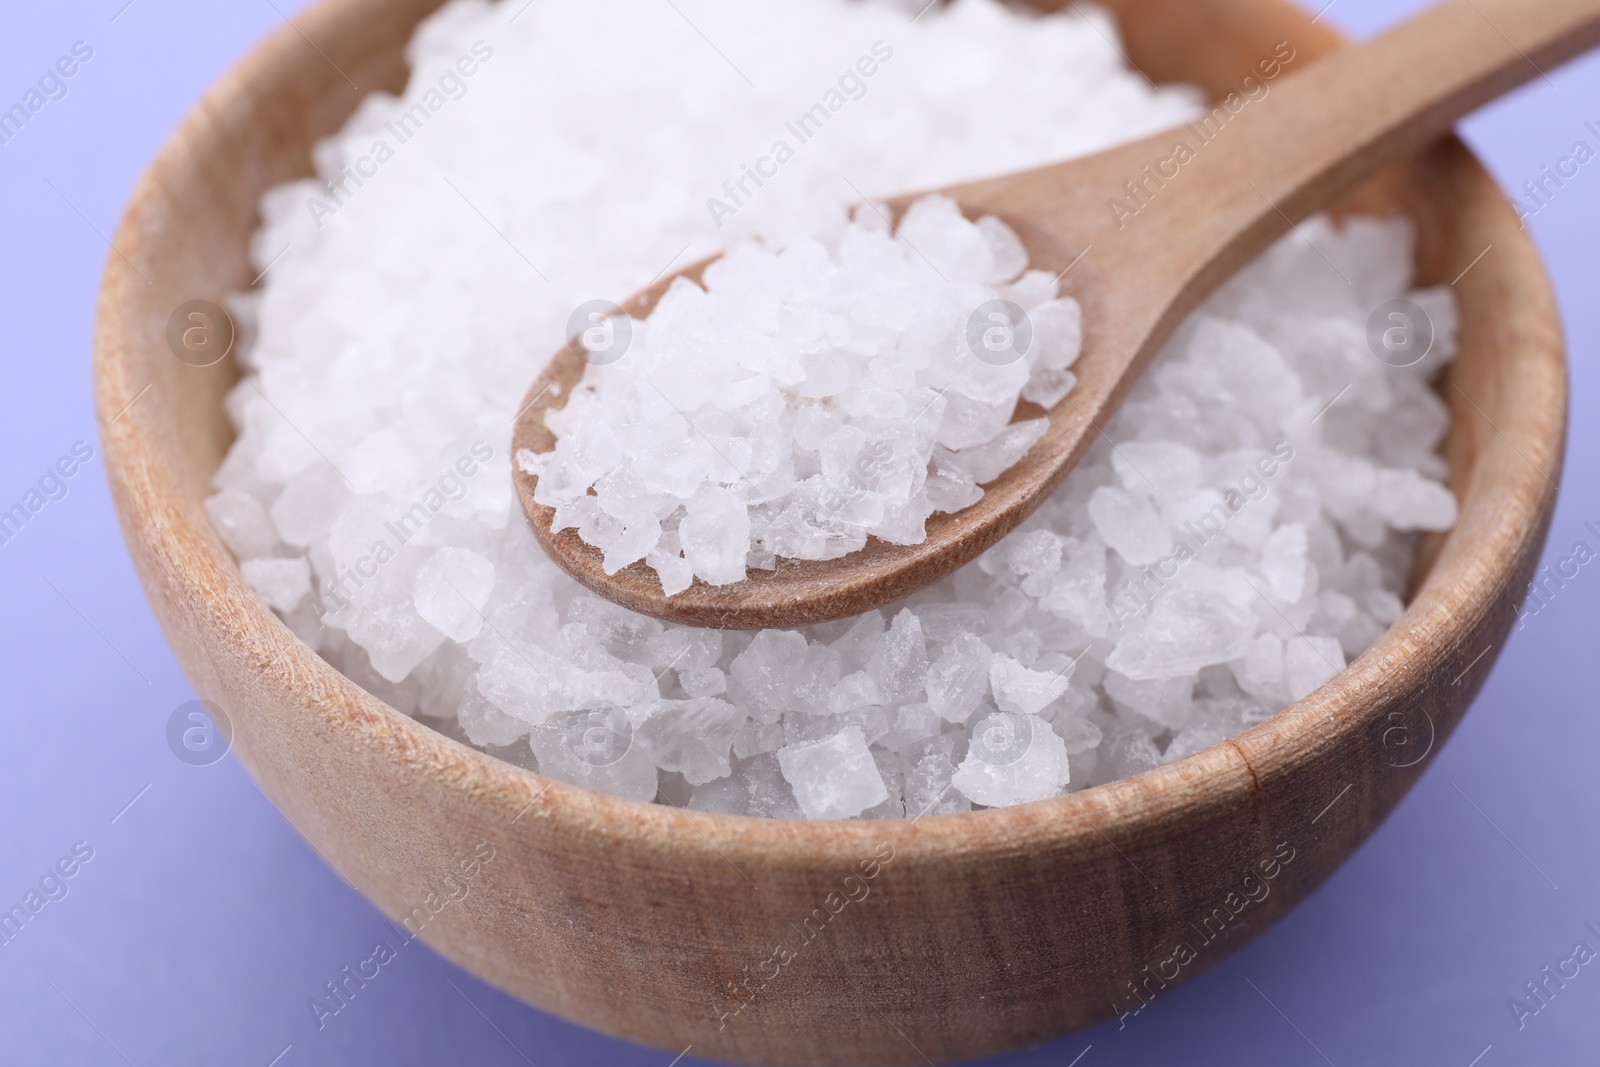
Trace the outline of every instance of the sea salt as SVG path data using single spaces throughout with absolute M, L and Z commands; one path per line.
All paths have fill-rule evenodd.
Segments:
M 1053 276 L 1023 278 L 1028 261 L 1017 234 L 992 216 L 969 222 L 950 199 L 931 195 L 913 203 L 893 235 L 874 206 L 820 212 L 784 231 L 782 248 L 751 241 L 736 246 L 705 271 L 704 287 L 682 278 L 673 283 L 647 321 L 631 326 L 632 348 L 614 360 L 592 362 L 565 408 L 547 417 L 559 440 L 552 453 L 527 456 L 521 466 L 540 475 L 534 500 L 555 509 L 557 530 L 574 526 L 582 539 L 602 549 L 608 574 L 642 559 L 655 568 L 667 594 L 681 592 L 692 577 L 714 586 L 741 581 L 751 566 L 771 567 L 777 558 L 827 560 L 860 549 L 871 535 L 899 545 L 921 543 L 929 515 L 968 506 L 984 495 L 980 486 L 1020 459 L 1044 431 L 1045 419 L 1011 422 L 1023 394 L 1055 402 L 1070 392 L 1082 335 L 1077 301 L 1059 298 Z
M 996 710 L 975 723 L 966 756 L 951 778 L 951 785 L 974 803 L 997 807 L 1044 799 L 1062 792 L 1069 780 L 1069 762 L 1065 744 L 1048 722 L 1032 714 L 1019 711 Z
M 873 199 L 1040 164 L 1162 130 L 1197 113 L 1196 93 L 1150 86 L 1121 62 L 1109 17 L 1085 5 L 1042 17 L 975 0 L 927 9 L 880 0 L 786 0 L 740 6 L 547 0 L 532 6 L 454 0 L 423 24 L 410 48 L 413 82 L 399 99 L 375 94 L 315 154 L 321 178 L 269 192 L 253 254 L 263 284 L 234 302 L 246 375 L 227 400 L 238 434 L 206 510 L 254 589 L 321 656 L 398 710 L 522 768 L 643 801 L 770 818 L 918 818 L 1037 800 L 1155 768 L 1243 731 L 1325 683 L 1399 618 L 1417 531 L 1448 528 L 1456 515 L 1439 449 L 1449 415 L 1428 381 L 1454 353 L 1455 309 L 1449 290 L 1411 290 L 1411 229 L 1402 221 L 1309 219 L 1230 281 L 1182 324 L 1067 481 L 1023 526 L 960 572 L 880 612 L 796 631 L 723 632 L 664 625 L 586 593 L 543 556 L 511 493 L 512 463 L 536 466 L 567 520 L 618 566 L 643 559 L 670 589 L 736 577 L 780 554 L 839 553 L 871 535 L 913 539 L 926 513 L 960 510 L 1032 444 L 1016 398 L 1048 406 L 1068 395 L 1079 334 L 1071 286 L 1029 268 L 1020 241 L 997 220 L 962 220 L 934 200 L 891 229 Z M 521 395 L 589 301 L 619 299 L 716 250 L 731 250 L 702 290 L 681 288 L 574 400 L 555 455 L 512 456 L 508 440 Z M 992 295 L 1029 309 L 1033 347 L 1011 363 L 959 358 L 963 317 Z M 1413 367 L 1387 366 L 1366 347 L 1368 316 L 1393 299 L 1411 299 L 1435 326 L 1432 351 Z M 603 40 L 611 61 L 602 80 L 574 41 Z M 829 116 L 801 139 L 787 126 L 819 100 Z
M 489 560 L 469 549 L 445 547 L 435 552 L 419 570 L 413 595 L 418 615 L 452 641 L 468 642 L 481 631 L 484 622 L 482 612 L 495 585 L 495 567 Z
M 304 558 L 260 558 L 245 560 L 241 565 L 243 576 L 262 600 L 275 610 L 286 613 L 294 611 L 311 592 L 311 570 Z
M 851 818 L 887 800 L 889 796 L 860 725 L 849 725 L 833 736 L 820 740 L 796 744 L 778 750 L 777 759 L 785 777 L 792 787 L 801 810 L 810 818 Z

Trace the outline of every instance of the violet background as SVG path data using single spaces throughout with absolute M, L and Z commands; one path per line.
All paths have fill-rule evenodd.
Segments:
M 319 1033 L 306 1001 L 393 929 L 309 849 L 231 758 L 200 769 L 175 760 L 163 735 L 170 712 L 195 696 L 170 655 L 128 563 L 97 458 L 0 553 L 0 688 L 6 720 L 0 763 L 0 904 L 10 907 L 75 841 L 89 841 L 95 857 L 0 955 L 0 1059 L 9 1064 L 282 1064 L 670 1065 L 675 1054 L 617 1042 L 522 1006 L 418 946 L 410 947 Z M 1600 721 L 1593 712 L 1600 673 L 1600 566 L 1592 565 L 1508 643 L 1472 713 L 1401 808 L 1328 884 L 1268 933 L 1197 980 L 1161 998 L 1120 1032 L 1115 1022 L 994 1061 L 1008 1065 L 1141 1064 L 1591 1065 L 1600 1060 L 1600 965 L 1588 967 L 1520 1031 L 1506 1002 L 1581 938 L 1600 948 L 1583 923 L 1600 921 Z M 284 19 L 271 0 L 98 0 L 68 4 L 7 4 L 0 41 L 0 97 L 8 104 L 78 39 L 90 42 L 96 56 L 0 155 L 0 346 L 0 506 L 10 506 L 78 439 L 96 445 L 88 357 L 97 285 L 112 231 L 135 180 L 175 123 L 213 80 Z M 1571 351 L 1574 414 L 1566 473 L 1546 561 L 1566 556 L 1579 538 L 1600 549 L 1600 476 L 1594 464 L 1599 406 L 1600 163 L 1593 163 L 1529 223 L 1556 282 Z M 1600 59 L 1588 58 L 1540 79 L 1465 123 L 1463 134 L 1506 186 L 1516 188 L 1600 124 Z M 1419 0 L 1336 0 L 1322 16 L 1357 36 L 1367 36 L 1423 5 Z

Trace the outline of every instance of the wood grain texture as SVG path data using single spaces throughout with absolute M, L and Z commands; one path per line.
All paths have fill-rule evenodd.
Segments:
M 891 604 L 938 581 L 999 542 L 1048 499 L 1110 422 L 1125 395 L 1174 330 L 1203 299 L 1294 225 L 1387 165 L 1438 140 L 1460 116 L 1600 42 L 1600 0 L 1446 0 L 1367 44 L 1299 72 L 1288 39 L 1240 67 L 1223 106 L 1183 126 L 1092 156 L 943 189 L 972 218 L 997 215 L 1022 237 L 1034 268 L 1071 273 L 1067 288 L 1083 309 L 1083 344 L 1074 391 L 1049 411 L 1021 403 L 1015 419 L 1049 418 L 1048 427 L 1026 456 L 985 486 L 983 499 L 957 513 L 931 515 L 921 543 L 900 545 L 869 537 L 863 550 L 830 560 L 777 559 L 771 570 L 752 570 L 742 581 L 718 586 L 699 580 L 669 597 L 644 561 L 607 574 L 603 551 L 584 542 L 573 529 L 552 532 L 553 509 L 536 503 L 537 475 L 517 470 L 518 498 L 540 545 L 571 577 L 618 604 L 670 622 L 734 629 L 791 627 L 849 617 Z M 515 429 L 514 448 L 543 454 L 555 446 L 545 415 L 567 404 L 587 365 L 583 348 L 571 340 L 529 388 Z M 666 277 L 626 304 L 630 315 L 645 315 L 675 279 Z M 918 194 L 889 201 L 898 213 Z
M 1200 972 L 1270 924 L 1329 876 L 1405 794 L 1464 713 L 1507 634 L 1549 522 L 1564 446 L 1566 382 L 1556 310 L 1537 255 L 1490 179 L 1454 140 L 1370 184 L 1351 203 L 1416 219 L 1422 281 L 1448 283 L 1488 246 L 1494 247 L 1457 285 L 1462 311 L 1461 354 L 1442 386 L 1456 418 L 1446 446 L 1462 517 L 1452 533 L 1426 539 L 1416 593 L 1404 616 L 1369 652 L 1309 698 L 1235 739 L 1134 779 L 1023 807 L 898 823 L 780 822 L 706 815 L 629 801 L 542 778 L 474 751 L 392 710 L 312 654 L 251 593 L 201 507 L 231 434 L 219 400 L 238 375 L 229 363 L 197 370 L 166 351 L 161 328 L 178 303 L 246 287 L 254 275 L 244 257 L 261 191 L 310 171 L 309 146 L 338 127 L 359 99 L 334 64 L 365 90 L 400 87 L 402 43 L 435 0 L 328 0 L 267 41 L 214 89 L 179 129 L 134 192 L 106 270 L 95 337 L 95 382 L 105 465 L 131 555 L 169 640 L 198 692 L 231 715 L 238 754 L 265 792 L 338 872 L 400 922 L 483 842 L 496 850 L 464 898 L 425 922 L 420 936 L 444 955 L 528 1002 L 583 1024 L 677 1052 L 764 1063 L 892 1064 L 955 1060 L 1022 1046 L 1095 1021 Z M 1131 58 L 1155 78 L 1182 77 L 1219 90 L 1285 38 L 1308 60 L 1337 46 L 1334 36 L 1276 0 L 1125 0 L 1111 5 L 1127 29 Z M 1232 914 L 1248 876 L 1271 892 Z M 1186 940 L 1197 958 L 1174 971 L 1167 959 Z M 1295 857 L 1264 881 L 1274 848 Z M 772 975 L 775 946 L 797 953 Z M 860 866 L 892 853 L 867 879 Z

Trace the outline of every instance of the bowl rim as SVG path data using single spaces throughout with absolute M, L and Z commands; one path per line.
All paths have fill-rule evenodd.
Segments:
M 253 664 L 258 685 L 286 697 L 296 709 L 386 757 L 404 762 L 445 788 L 473 792 L 486 812 L 516 817 L 539 804 L 541 816 L 604 839 L 651 842 L 666 852 L 731 843 L 773 865 L 813 868 L 820 858 L 860 854 L 893 827 L 896 841 L 929 846 L 929 853 L 968 857 L 1039 843 L 1149 829 L 1199 805 L 1237 803 L 1227 784 L 1247 776 L 1252 803 L 1262 803 L 1257 763 L 1265 757 L 1287 773 L 1306 771 L 1352 731 L 1368 731 L 1387 674 L 1461 640 L 1486 615 L 1508 575 L 1476 561 L 1541 538 L 1556 492 L 1565 437 L 1567 383 L 1558 330 L 1554 347 L 1523 338 L 1522 345 L 1558 380 L 1535 411 L 1509 430 L 1494 427 L 1501 439 L 1528 462 L 1522 470 L 1500 450 L 1482 449 L 1466 472 L 1452 471 L 1461 505 L 1458 523 L 1445 537 L 1403 614 L 1376 642 L 1322 687 L 1250 729 L 1177 761 L 1128 777 L 1028 804 L 970 812 L 886 820 L 784 820 L 710 813 L 621 797 L 534 773 L 469 746 L 386 704 L 311 651 L 251 590 L 179 470 L 165 456 L 162 403 L 135 404 L 146 385 L 139 372 L 141 324 L 126 312 L 144 281 L 133 264 L 149 260 L 147 235 L 159 224 L 169 181 L 191 163 L 183 146 L 203 137 L 218 115 L 244 106 L 303 36 L 333 31 L 333 22 L 380 9 L 381 0 L 324 0 L 261 42 L 206 92 L 140 177 L 108 254 L 94 333 L 96 407 L 106 471 L 128 537 L 147 536 L 160 573 L 144 576 L 147 591 L 185 605 L 232 632 L 237 654 Z M 1481 286 L 1490 278 L 1553 306 L 1544 271 L 1524 272 L 1490 263 L 1470 284 Z M 1453 137 L 1446 145 L 1487 183 L 1487 172 Z M 241 755 L 258 778 L 263 762 L 241 746 Z M 1528 455 L 1546 459 L 1546 470 L 1537 469 Z M 1529 238 L 1521 252 L 1538 260 Z

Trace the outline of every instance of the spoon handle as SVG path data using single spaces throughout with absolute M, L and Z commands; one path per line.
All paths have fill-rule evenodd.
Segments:
M 1164 189 L 1144 182 L 1150 198 L 1134 217 L 1112 218 L 1114 232 L 1150 250 L 1150 266 L 1174 268 L 1173 292 L 1199 287 L 1167 312 L 1181 313 L 1302 218 L 1323 207 L 1368 176 L 1444 136 L 1456 121 L 1507 91 L 1600 44 L 1600 0 L 1446 0 L 1363 45 L 1327 57 L 1276 82 L 1258 102 L 1236 96 L 1237 113 L 1220 104 L 1206 120 L 1175 130 L 1193 144 L 1195 156 Z M 1208 143 L 1194 143 L 1213 126 L 1218 130 Z
M 1297 218 L 1328 202 L 1335 193 L 1443 136 L 1458 120 L 1506 92 L 1536 78 L 1548 78 L 1547 71 L 1600 43 L 1600 0 L 1447 0 L 1358 48 L 1334 55 L 1283 81 L 1276 107 L 1266 109 L 1258 122 L 1244 129 L 1236 165 L 1246 175 L 1259 166 L 1254 184 L 1286 214 Z

